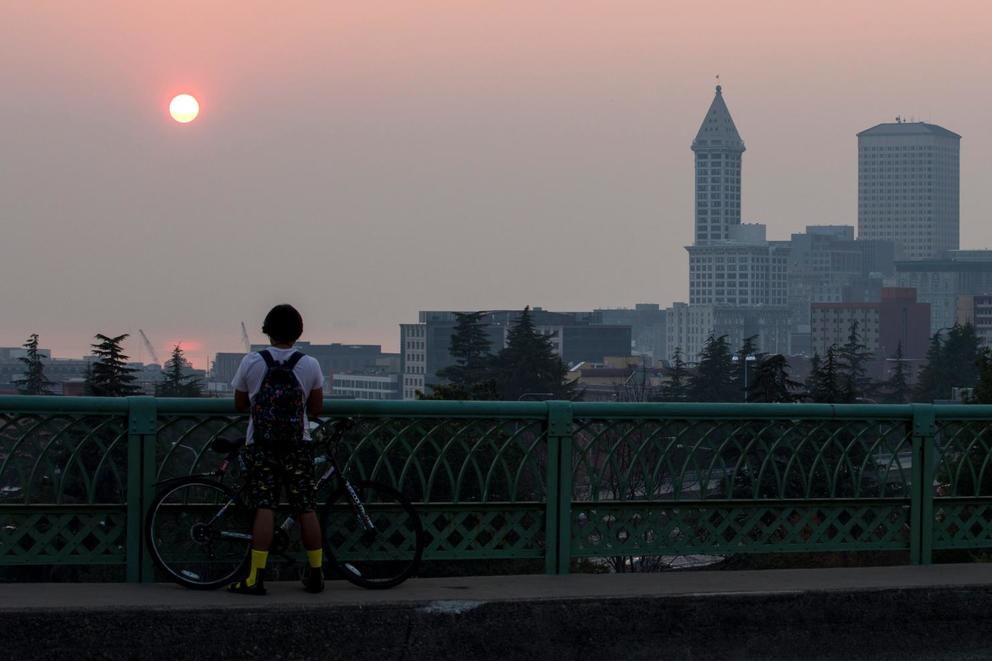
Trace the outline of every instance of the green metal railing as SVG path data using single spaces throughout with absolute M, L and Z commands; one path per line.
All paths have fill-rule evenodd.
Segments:
M 358 421 L 338 454 L 350 475 L 389 482 L 417 502 L 427 535 L 426 560 L 542 559 L 547 573 L 566 573 L 574 558 L 816 551 L 908 551 L 912 563 L 930 563 L 934 550 L 992 548 L 992 407 L 911 405 L 609 404 L 554 402 L 325 402 L 324 426 L 340 415 Z M 229 400 L 126 398 L 0 397 L 0 565 L 113 565 L 125 568 L 128 581 L 150 580 L 154 575 L 141 539 L 141 524 L 157 480 L 213 469 L 219 460 L 207 450 L 213 437 L 243 433 L 245 421 Z

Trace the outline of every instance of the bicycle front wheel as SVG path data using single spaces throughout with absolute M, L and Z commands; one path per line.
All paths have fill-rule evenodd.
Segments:
M 418 567 L 423 553 L 424 539 L 420 518 L 410 501 L 392 487 L 371 481 L 363 481 L 352 485 L 352 492 L 343 486 L 329 498 L 323 512 L 322 525 L 326 552 L 340 575 L 353 584 L 370 589 L 384 589 L 398 585 L 414 574 Z
M 153 561 L 170 579 L 181 585 L 195 589 L 216 589 L 238 579 L 247 569 L 251 542 L 252 512 L 241 503 L 233 491 L 219 482 L 198 478 L 190 478 L 165 484 L 151 506 L 146 523 L 146 541 Z

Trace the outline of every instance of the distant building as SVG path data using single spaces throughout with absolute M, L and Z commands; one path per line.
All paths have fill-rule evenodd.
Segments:
M 401 336 L 400 342 L 401 356 L 400 376 L 402 400 L 415 400 L 417 392 L 425 392 L 425 379 L 427 362 L 426 357 L 426 324 L 400 324 Z
M 368 400 L 392 400 L 401 399 L 400 378 L 399 374 L 367 373 L 351 373 L 337 373 L 333 375 L 329 383 L 329 395 L 334 398 Z
M 822 357 L 830 346 L 846 344 L 852 323 L 857 322 L 861 343 L 880 360 L 894 357 L 901 343 L 904 359 L 925 358 L 929 340 L 929 322 L 930 308 L 928 304 L 917 302 L 915 290 L 899 288 L 884 288 L 881 301 L 868 303 L 814 303 L 811 308 L 812 350 Z
M 972 324 L 983 346 L 992 348 L 992 295 L 964 295 L 958 297 L 956 321 L 960 324 Z
M 808 226 L 805 232 L 791 235 L 787 272 L 788 300 L 792 322 L 791 350 L 798 354 L 810 354 L 810 307 L 812 303 L 831 302 L 879 302 L 884 279 L 894 273 L 895 246 L 892 242 L 879 240 L 854 240 L 854 226 Z
M 695 224 L 694 245 L 702 246 L 731 239 L 730 228 L 741 223 L 741 160 L 745 147 L 722 96 L 722 87 L 717 84 L 715 95 L 693 142 L 691 148 L 695 156 L 695 203 L 694 210 Z
M 992 250 L 949 250 L 942 259 L 896 262 L 896 273 L 891 282 L 897 286 L 917 289 L 918 301 L 931 305 L 930 334 L 950 328 L 957 321 L 958 296 L 992 295 Z
M 596 309 L 592 313 L 599 316 L 600 323 L 604 325 L 614 325 L 627 326 L 631 327 L 632 343 L 632 353 L 639 355 L 645 355 L 657 359 L 663 359 L 666 355 L 666 310 L 661 308 L 658 304 L 636 304 L 634 308 Z
M 895 244 L 901 257 L 905 259 L 928 259 L 940 257 L 945 251 L 959 249 L 959 169 L 961 136 L 937 125 L 921 122 L 899 122 L 884 123 L 858 133 L 859 169 L 858 216 L 859 238 L 889 240 Z

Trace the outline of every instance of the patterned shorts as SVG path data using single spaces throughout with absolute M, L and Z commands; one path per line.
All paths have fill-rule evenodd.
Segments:
M 306 443 L 296 448 L 276 455 L 253 445 L 246 446 L 244 456 L 248 479 L 248 496 L 253 507 L 263 509 L 272 509 L 278 506 L 281 494 L 281 487 L 285 488 L 286 495 L 290 508 L 295 512 L 309 512 L 315 509 L 314 453 L 311 444 Z

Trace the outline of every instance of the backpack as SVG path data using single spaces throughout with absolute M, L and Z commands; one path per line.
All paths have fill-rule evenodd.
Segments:
M 294 368 L 304 354 L 298 351 L 294 353 L 284 362 L 276 362 L 267 349 L 259 352 L 266 364 L 267 371 L 253 400 L 251 410 L 251 417 L 253 424 L 253 442 L 263 449 L 290 450 L 299 446 L 303 441 L 306 397 L 300 384 L 294 373 Z

